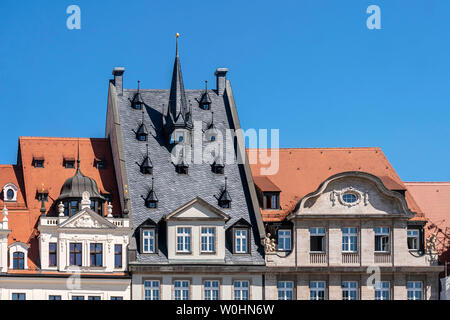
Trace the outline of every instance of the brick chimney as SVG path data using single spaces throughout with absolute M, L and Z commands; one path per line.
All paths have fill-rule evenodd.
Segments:
M 228 69 L 226 68 L 218 68 L 215 73 L 215 74 L 217 81 L 217 92 L 219 96 L 222 96 L 225 90 L 226 82 L 226 75 L 228 71 Z
M 123 74 L 125 71 L 126 70 L 122 67 L 115 67 L 113 70 L 112 74 L 114 75 L 114 83 L 118 95 L 121 96 L 123 95 Z

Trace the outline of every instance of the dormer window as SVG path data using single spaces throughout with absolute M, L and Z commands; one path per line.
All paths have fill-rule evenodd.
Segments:
M 223 164 L 219 164 L 215 162 L 216 163 L 213 163 L 212 167 L 212 171 L 217 174 L 224 174 L 224 166 Z
M 37 201 L 38 199 L 41 203 L 43 201 L 48 202 L 48 191 L 44 189 L 40 189 L 42 190 L 38 190 L 36 195 Z
M 133 109 L 140 110 L 142 109 L 144 104 L 141 93 L 140 92 L 140 81 L 138 81 L 138 88 L 136 93 L 133 98 L 132 102 L 131 102 Z
M 75 159 L 71 158 L 64 158 L 63 165 L 65 168 L 70 169 L 74 169 L 75 167 Z
M 16 270 L 23 270 L 24 268 L 24 253 L 20 252 L 14 252 L 13 255 L 13 269 Z
M 42 157 L 34 157 L 32 163 L 32 165 L 36 168 L 44 168 L 44 158 Z
M 158 231 L 157 225 L 151 219 L 147 219 L 143 224 L 139 226 L 140 244 L 140 253 L 145 254 L 153 254 L 158 252 L 158 234 L 157 229 Z
M 6 202 L 16 202 L 17 200 L 17 196 L 18 188 L 12 183 L 7 183 L 3 188 L 3 201 Z
M 95 159 L 94 164 L 95 167 L 100 170 L 101 169 L 106 169 L 107 165 L 106 160 L 102 159 Z
M 28 259 L 27 255 L 29 247 L 30 246 L 26 244 L 21 242 L 15 242 L 8 246 L 9 250 L 9 261 L 10 261 L 9 265 L 9 269 L 20 270 L 24 270 L 28 269 L 27 259 Z
M 232 200 L 230 194 L 228 193 L 227 186 L 227 179 L 225 176 L 225 186 L 223 191 L 218 199 L 218 203 L 221 208 L 230 208 L 231 206 L 231 202 Z
M 277 210 L 275 209 L 280 209 L 280 193 L 278 192 L 264 192 L 263 205 L 263 209 L 270 210 L 270 209 Z
M 174 132 L 171 137 L 170 143 L 173 144 L 179 143 L 183 143 L 185 140 L 184 132 L 178 130 Z
M 148 133 L 146 128 L 144 124 L 142 123 L 139 127 L 136 133 L 136 139 L 139 141 L 147 141 L 147 139 Z
M 140 165 L 140 172 L 143 174 L 147 174 L 151 175 L 153 173 L 153 169 L 152 162 L 149 156 L 148 143 L 147 146 L 147 153 L 143 161 Z
M 199 105 L 201 109 L 206 110 L 210 110 L 211 103 L 211 99 L 208 92 L 207 85 L 207 81 L 205 81 L 205 90 L 199 102 Z

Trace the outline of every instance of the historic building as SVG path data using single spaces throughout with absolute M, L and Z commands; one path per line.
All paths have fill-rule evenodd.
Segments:
M 265 264 L 261 240 L 265 234 L 257 202 L 252 201 L 256 195 L 249 166 L 240 164 L 235 161 L 246 157 L 242 136 L 230 137 L 231 132 L 240 128 L 239 122 L 230 83 L 226 78 L 227 69 L 220 68 L 216 70 L 217 86 L 215 90 L 207 89 L 185 90 L 182 77 L 177 37 L 177 45 L 170 90 L 133 88 L 123 89 L 124 68 L 115 68 L 113 72 L 114 77 L 109 86 L 106 137 L 110 139 L 121 201 L 125 209 L 129 211 L 133 232 L 129 247 L 129 269 L 132 274 L 132 299 L 199 299 L 263 299 L 263 273 Z
M 259 153 L 267 150 L 249 150 L 248 152 L 267 235 L 265 240 L 267 272 L 265 278 L 265 289 L 266 299 L 363 299 L 370 300 L 439 299 L 438 274 L 444 270 L 424 248 L 424 227 L 426 220 L 422 211 L 379 148 L 334 148 L 328 149 L 279 149 L 279 170 L 275 175 L 265 176 L 260 174 L 263 164 L 258 159 Z
M 131 231 L 128 218 L 121 213 L 110 147 L 107 139 L 48 138 L 38 138 L 20 137 L 17 165 L 0 165 L 0 182 L 2 189 L 0 204 L 3 209 L 0 225 L 0 300 L 121 300 L 130 298 L 131 280 L 127 270 L 127 247 Z

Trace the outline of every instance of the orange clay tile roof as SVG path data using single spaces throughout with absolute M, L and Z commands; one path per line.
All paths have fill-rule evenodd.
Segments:
M 67 178 L 72 177 L 77 169 L 66 169 L 63 165 L 64 158 L 72 158 L 76 159 L 78 146 L 80 154 L 80 168 L 84 175 L 91 177 L 95 180 L 101 193 L 108 193 L 112 195 L 113 213 L 115 215 L 120 213 L 119 197 L 115 177 L 112 156 L 108 139 L 86 138 L 55 138 L 33 137 L 19 137 L 18 165 L 0 165 L 0 187 L 10 182 L 19 187 L 18 203 L 6 203 L 9 212 L 8 219 L 11 232 L 8 238 L 8 244 L 19 241 L 29 245 L 28 256 L 28 273 L 38 271 L 39 259 L 37 226 L 39 221 L 41 204 L 37 199 L 37 190 L 48 190 L 48 200 L 45 204 L 47 210 L 46 214 L 55 214 L 57 209 L 55 201 L 58 197 L 62 186 Z M 97 169 L 94 165 L 94 159 L 105 159 L 107 164 L 106 169 Z M 31 164 L 36 157 L 44 157 L 44 168 L 36 168 Z M 0 204 L 3 208 L 4 203 L 0 199 Z
M 405 191 L 405 195 L 409 208 L 418 214 L 412 219 L 419 220 L 424 219 L 420 208 L 406 189 L 406 187 L 389 162 L 380 148 L 373 147 L 371 148 L 293 148 L 279 149 L 279 169 L 276 174 L 268 176 L 273 183 L 281 189 L 280 198 L 281 210 L 261 210 L 264 222 L 281 221 L 292 211 L 299 200 L 309 193 L 315 191 L 324 180 L 337 173 L 349 171 L 358 171 L 370 173 L 379 177 L 388 189 Z M 260 181 L 261 173 L 260 168 L 270 167 L 259 162 L 258 149 L 248 149 L 247 152 L 253 177 L 255 181 Z M 265 153 L 268 152 L 270 156 L 270 150 L 261 150 Z
M 272 182 L 269 177 L 265 176 L 256 176 L 252 179 L 254 179 L 254 182 L 258 188 L 262 191 L 267 191 L 278 192 L 282 190 Z

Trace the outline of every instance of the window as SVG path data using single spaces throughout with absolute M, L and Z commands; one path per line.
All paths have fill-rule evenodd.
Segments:
M 90 266 L 99 267 L 103 266 L 102 265 L 102 254 L 103 252 L 102 247 L 103 247 L 101 243 L 91 243 L 90 246 Z
M 24 293 L 12 293 L 12 300 L 26 300 L 26 294 Z
M 325 300 L 325 281 L 310 281 L 310 300 Z
M 61 296 L 59 295 L 49 295 L 49 300 L 61 300 Z
M 263 208 L 266 209 L 278 209 L 280 208 L 279 201 L 279 193 L 266 193 L 268 192 L 264 193 L 264 198 Z
M 343 300 L 357 300 L 358 294 L 358 285 L 356 281 L 343 281 L 342 284 L 342 292 Z
M 219 300 L 220 292 L 220 285 L 219 281 L 215 280 L 205 280 L 204 283 L 204 299 L 207 300 Z
M 216 174 L 224 174 L 224 166 L 221 164 L 213 163 L 212 168 L 212 172 Z
M 84 300 L 84 296 L 72 296 L 72 300 L 80 300 L 78 301 Z
M 348 192 L 349 193 L 345 193 L 342 195 L 342 199 L 345 203 L 349 204 L 352 204 L 356 202 L 358 198 L 357 197 L 354 193 Z
M 291 249 L 291 230 L 278 230 L 278 250 L 281 251 L 290 251 Z
M 378 228 L 374 228 L 375 236 L 375 252 L 389 252 L 389 228 L 385 227 L 376 227 Z
M 6 197 L 8 201 L 12 201 L 14 199 L 15 195 L 15 193 L 13 189 L 8 189 L 7 192 L 7 197 Z
M 278 289 L 278 300 L 293 300 L 293 281 L 278 281 L 277 287 Z
M 44 168 L 44 159 L 34 159 L 33 162 L 33 166 L 36 168 Z
M 213 142 L 216 140 L 216 137 L 213 135 L 210 136 L 210 141 Z
M 178 227 L 177 230 L 177 252 L 182 253 L 190 253 L 191 251 L 191 229 L 188 227 Z
M 19 270 L 17 269 L 23 270 L 24 268 L 24 256 L 25 256 L 23 252 L 14 252 L 13 255 L 13 269 Z
M 237 281 L 234 281 L 233 285 L 234 289 L 234 300 L 249 300 L 249 281 L 246 281 L 241 280 Z
M 407 237 L 408 249 L 411 250 L 419 250 L 419 230 L 415 229 L 410 229 L 412 230 L 407 230 Z
M 159 300 L 160 298 L 160 282 L 156 280 L 146 280 L 144 283 L 144 292 L 145 300 Z
M 98 170 L 105 169 L 106 169 L 107 165 L 106 161 L 102 159 L 98 159 L 95 161 L 95 165 Z
M 175 136 L 176 142 L 181 143 L 184 141 L 184 133 L 182 132 L 176 132 Z
M 70 265 L 75 266 L 82 266 L 82 244 L 80 243 L 70 243 L 69 247 L 70 251 Z
M 201 230 L 201 252 L 206 253 L 214 253 L 215 251 L 215 228 L 213 227 L 202 227 Z
M 177 300 L 189 300 L 190 294 L 190 282 L 186 280 L 178 280 L 174 282 L 174 299 Z
M 70 169 L 76 168 L 75 167 L 75 160 L 69 159 L 71 160 L 67 159 L 64 159 L 64 167 Z
M 176 167 L 176 171 L 178 174 L 187 175 L 188 173 L 188 167 L 185 165 L 177 165 Z
M 94 301 L 101 300 L 101 297 L 99 296 L 88 296 L 88 300 Z
M 118 301 L 119 300 L 123 300 L 123 297 L 119 296 L 111 296 L 110 300 Z
M 407 284 L 407 299 L 410 300 L 422 300 L 423 290 L 423 285 L 421 281 L 408 281 Z
M 390 282 L 388 281 L 380 281 L 382 282 L 376 283 L 375 288 L 375 300 L 390 300 Z
M 64 204 L 64 215 L 67 216 L 70 214 L 71 216 L 75 214 L 79 211 L 78 202 L 78 200 L 73 200 L 71 201 L 65 201 Z
M 50 267 L 54 267 L 57 266 L 57 243 L 49 243 L 49 265 Z
M 115 248 L 114 254 L 115 262 L 115 268 L 121 268 L 122 266 L 122 245 L 120 244 L 115 244 L 114 248 Z
M 103 216 L 103 202 L 98 200 L 91 200 L 90 209 L 95 212 L 101 216 Z
M 325 252 L 325 228 L 320 227 L 318 228 L 310 228 L 310 251 L 313 252 Z
M 248 230 L 246 229 L 235 229 L 234 231 L 235 253 L 247 253 L 248 251 Z
M 357 252 L 357 246 L 358 248 L 357 242 L 358 236 L 358 232 L 357 228 L 353 228 L 352 226 L 351 228 L 345 227 L 347 228 L 342 228 L 342 251 L 345 252 Z
M 155 251 L 155 230 L 153 229 L 146 229 L 148 230 L 143 230 L 142 234 L 143 240 L 143 253 L 154 253 Z

